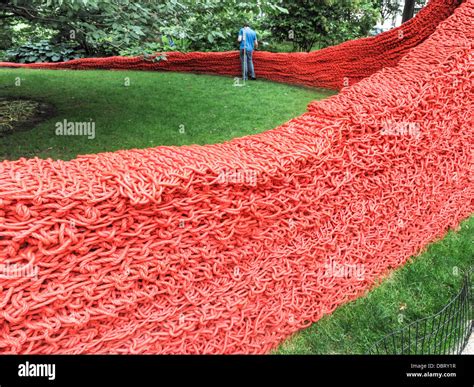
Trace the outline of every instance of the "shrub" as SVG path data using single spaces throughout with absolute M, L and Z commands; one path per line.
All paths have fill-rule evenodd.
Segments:
M 6 51 L 6 57 L 11 61 L 22 63 L 49 62 L 53 62 L 68 61 L 74 59 L 80 58 L 84 56 L 84 51 L 75 48 L 75 44 L 67 43 L 52 44 L 44 40 L 37 43 L 30 42 Z
M 184 39 L 174 39 L 166 36 L 162 36 L 159 41 L 148 42 L 144 42 L 140 44 L 131 46 L 120 50 L 118 55 L 125 56 L 153 56 L 159 53 L 173 51 L 180 51 L 185 52 L 189 51 L 190 40 Z

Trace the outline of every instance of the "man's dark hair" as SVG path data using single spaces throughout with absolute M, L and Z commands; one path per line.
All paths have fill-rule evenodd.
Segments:
M 247 22 L 245 22 L 243 23 L 244 27 L 249 27 L 249 23 Z

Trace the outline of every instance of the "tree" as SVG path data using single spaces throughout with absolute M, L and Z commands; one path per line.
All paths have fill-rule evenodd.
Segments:
M 320 48 L 339 43 L 343 41 L 367 35 L 368 31 L 376 24 L 379 11 L 373 0 L 284 0 L 281 5 L 288 10 L 288 14 L 281 14 L 269 20 L 270 27 L 275 37 L 282 41 L 292 41 L 295 50 L 310 51 L 316 45 Z
M 126 0 L 50 0 L 46 1 L 34 0 L 3 0 L 0 4 L 0 19 L 9 19 L 13 18 L 33 25 L 45 27 L 56 31 L 55 41 L 75 41 L 90 54 L 102 50 L 113 51 L 140 39 L 146 34 L 154 30 L 155 15 L 150 8 L 145 7 L 138 3 Z M 162 8 L 166 11 L 169 4 L 165 2 Z
M 172 0 L 150 1 L 109 0 L 0 0 L 0 20 L 15 20 L 35 26 L 41 26 L 55 31 L 54 41 L 61 42 L 74 40 L 90 55 L 110 55 L 127 52 L 132 53 L 139 51 L 141 47 L 148 46 L 155 50 L 183 49 L 196 50 L 204 50 L 235 49 L 235 37 L 244 20 L 261 27 L 263 19 L 270 15 L 276 15 L 286 10 L 279 6 L 280 0 L 243 1 L 239 0 Z M 3 28 L 11 33 L 11 28 Z
M 412 18 L 413 18 L 415 9 L 415 0 L 405 0 L 405 3 L 403 11 L 402 19 L 402 23 L 406 22 L 407 21 Z
M 401 0 L 376 0 L 375 3 L 374 3 L 379 10 L 380 14 L 380 18 L 382 23 L 391 18 L 394 18 L 400 11 L 401 4 Z
M 258 31 L 260 40 L 270 34 L 265 28 L 264 22 L 267 17 L 277 17 L 283 13 L 287 12 L 285 8 L 281 7 L 282 0 L 243 1 L 239 0 L 181 0 L 185 7 L 174 20 L 169 23 L 166 27 L 162 28 L 162 32 L 173 37 L 181 36 L 189 40 L 190 49 L 199 51 L 232 50 L 236 48 L 237 33 L 246 21 Z

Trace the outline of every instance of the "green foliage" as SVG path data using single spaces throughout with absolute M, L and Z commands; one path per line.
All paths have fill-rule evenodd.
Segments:
M 285 14 L 281 14 L 276 17 L 270 17 L 268 25 L 275 37 L 281 40 L 292 41 L 295 49 L 302 51 L 310 51 L 315 46 L 321 48 L 348 40 L 367 35 L 369 31 L 376 23 L 379 11 L 373 0 L 285 0 L 282 5 L 289 11 Z
M 83 56 L 83 52 L 80 50 L 76 50 L 74 46 L 70 44 L 61 44 L 53 45 L 46 41 L 41 41 L 37 43 L 27 43 L 16 48 L 15 49 L 7 50 L 5 56 L 10 60 L 15 62 L 24 63 L 47 62 L 55 62 L 66 61 L 79 58 Z
M 0 21 L 0 50 L 4 50 L 9 48 L 12 46 L 13 42 L 13 37 L 9 29 L 10 25 L 5 22 L 7 21 L 1 20 Z
M 12 35 L 12 46 L 19 46 L 31 42 L 39 42 L 45 40 L 54 40 L 55 34 L 56 36 L 56 31 L 38 24 L 25 23 L 20 21 L 14 21 L 11 26 L 13 32 Z
M 121 52 L 147 51 L 149 44 L 155 44 L 153 50 L 165 51 L 176 50 L 184 51 L 189 50 L 228 50 L 236 48 L 236 39 L 238 31 L 244 21 L 248 21 L 256 28 L 260 30 L 264 17 L 285 12 L 279 5 L 281 0 L 242 1 L 236 0 L 165 0 L 161 1 L 101 0 L 5 0 L 0 3 L 0 20 L 13 20 L 20 21 L 34 27 L 40 26 L 54 32 L 53 42 L 77 41 L 89 56 L 115 55 Z M 261 38 L 270 35 L 268 31 L 259 31 Z M 7 28 L 10 34 L 17 34 L 12 28 Z
M 379 13 L 382 24 L 384 21 L 394 17 L 395 15 L 400 13 L 401 9 L 402 1 L 400 0 L 375 0 L 374 5 L 379 9 Z
M 157 55 L 161 52 L 178 51 L 188 51 L 190 43 L 190 41 L 185 39 L 181 39 L 175 40 L 166 36 L 162 36 L 159 41 L 151 42 L 147 42 L 136 44 L 132 46 L 125 48 L 119 51 L 119 55 L 124 56 L 142 56 L 146 59 L 154 56 L 160 60 L 165 60 L 165 54 Z
M 134 52 L 151 49 L 159 51 L 182 50 L 220 50 L 235 49 L 237 32 L 245 20 L 260 26 L 264 15 L 278 14 L 285 11 L 279 6 L 280 0 L 243 1 L 233 0 L 169 0 L 157 2 L 145 1 L 138 2 L 127 0 L 51 0 L 45 1 L 35 0 L 29 1 L 17 0 L 0 2 L 0 18 L 19 20 L 33 27 L 39 26 L 56 32 L 53 41 L 59 42 L 75 40 L 84 48 L 88 55 L 113 55 L 123 52 Z
M 186 6 L 180 13 L 173 24 L 162 28 L 163 33 L 178 38 L 187 38 L 190 42 L 189 49 L 198 51 L 235 50 L 237 46 L 236 42 L 239 29 L 247 22 L 258 32 L 259 40 L 264 40 L 270 35 L 270 31 L 264 28 L 265 18 L 279 15 L 288 11 L 279 5 L 283 2 L 279 0 L 257 2 L 251 1 L 228 0 L 226 1 L 216 0 L 186 1 L 182 2 Z
M 133 55 L 152 55 L 157 52 L 174 51 L 214 51 L 235 50 L 238 46 L 236 40 L 238 31 L 246 20 L 257 32 L 262 48 L 274 50 L 289 40 L 295 49 L 307 51 L 366 35 L 379 18 L 389 17 L 399 11 L 401 0 L 263 0 L 256 1 L 228 0 L 172 0 L 150 1 L 113 0 L 2 0 L 0 6 L 0 50 L 25 44 L 31 35 L 55 43 L 76 41 L 88 56 Z
M 162 60 L 166 60 L 165 54 L 160 54 L 160 51 L 163 47 L 161 43 L 157 43 L 149 42 L 142 45 L 137 45 L 124 49 L 119 52 L 120 56 L 141 56 L 145 60 L 153 62 L 157 62 Z M 166 51 L 171 51 L 170 49 Z
M 150 36 L 157 33 L 157 14 L 152 11 L 157 10 L 163 5 L 157 5 L 152 2 L 142 2 L 146 5 L 126 0 L 114 0 L 110 1 L 96 0 L 50 0 L 46 1 L 34 0 L 12 0 L 0 2 L 0 17 L 17 19 L 34 26 L 41 26 L 55 31 L 54 41 L 76 41 L 84 48 L 89 55 L 114 54 L 134 43 L 143 40 L 146 35 Z M 170 1 L 171 4 L 177 1 Z

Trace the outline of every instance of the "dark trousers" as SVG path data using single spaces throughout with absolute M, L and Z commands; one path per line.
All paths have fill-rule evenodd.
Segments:
M 246 50 L 245 55 L 246 53 L 246 58 L 247 60 L 245 64 L 244 59 L 244 51 L 242 48 L 240 51 L 240 57 L 242 69 L 242 74 L 244 74 L 244 80 L 247 80 L 249 75 L 251 78 L 255 78 L 255 74 L 253 62 L 252 58 L 253 52 L 253 51 Z

